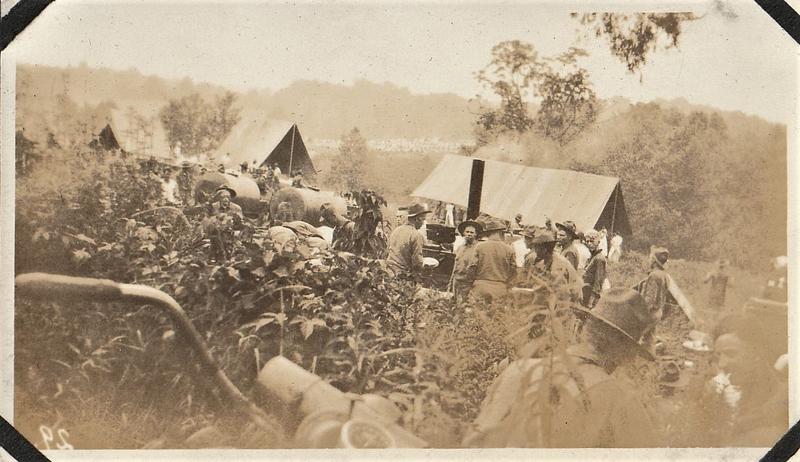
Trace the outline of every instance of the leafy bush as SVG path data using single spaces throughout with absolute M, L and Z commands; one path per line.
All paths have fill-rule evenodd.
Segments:
M 94 153 L 71 155 L 50 152 L 55 166 L 41 164 L 17 183 L 17 272 L 43 271 L 103 278 L 155 287 L 173 296 L 187 312 L 224 372 L 247 395 L 252 396 L 257 372 L 269 358 L 282 354 L 347 392 L 383 394 L 396 402 L 405 413 L 408 425 L 425 437 L 427 432 L 442 445 L 456 445 L 461 426 L 475 413 L 482 394 L 495 375 L 491 366 L 511 354 L 498 325 L 475 315 L 452 318 L 452 303 L 433 295 L 420 295 L 412 283 L 391 279 L 380 262 L 341 252 L 323 252 L 310 261 L 311 249 L 301 244 L 291 252 L 274 248 L 271 241 L 255 227 L 232 242 L 226 259 L 214 254 L 210 241 L 203 236 L 202 217 L 185 217 L 159 205 L 158 180 L 132 160 L 96 158 Z M 247 422 L 235 414 L 176 337 L 168 318 L 148 305 L 16 301 L 16 420 L 24 433 L 32 437 L 41 423 L 68 428 L 75 447 L 183 447 L 189 435 L 214 423 L 219 428 L 244 428 Z M 278 447 L 287 445 L 276 421 L 275 433 L 256 438 L 234 431 L 227 443 L 239 447 Z M 377 200 L 368 193 L 360 199 L 371 203 Z M 431 422 L 449 421 L 447 430 Z

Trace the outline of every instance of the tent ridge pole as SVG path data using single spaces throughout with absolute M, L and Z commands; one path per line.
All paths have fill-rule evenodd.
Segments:
M 293 159 L 293 152 L 295 139 L 296 125 L 297 124 L 293 124 L 292 127 L 292 132 L 290 149 L 289 170 L 287 173 L 289 177 L 291 177 L 293 172 L 292 173 Z

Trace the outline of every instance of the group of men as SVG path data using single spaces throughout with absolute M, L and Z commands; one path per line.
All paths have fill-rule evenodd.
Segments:
M 462 221 L 457 228 L 464 242 L 456 251 L 452 282 L 456 304 L 471 298 L 488 302 L 500 300 L 509 295 L 510 287 L 552 282 L 554 278 L 565 284 L 582 306 L 579 314 L 583 319 L 579 342 L 569 347 L 565 357 L 559 356 L 549 369 L 554 386 L 545 391 L 540 390 L 545 361 L 540 358 L 528 358 L 511 363 L 496 380 L 488 392 L 478 417 L 466 435 L 464 445 L 480 447 L 638 447 L 653 445 L 655 432 L 642 405 L 610 375 L 619 366 L 632 361 L 636 354 L 653 359 L 647 342 L 662 314 L 648 302 L 662 296 L 659 273 L 646 281 L 643 293 L 627 288 L 607 289 L 606 284 L 606 255 L 601 249 L 599 232 L 590 232 L 581 236 L 573 222 L 567 221 L 543 227 L 524 227 L 516 220 L 517 229 L 523 236 L 526 247 L 530 250 L 521 268 L 517 267 L 515 250 L 506 240 L 507 224 L 495 218 Z M 408 208 L 407 223 L 395 229 L 389 239 L 389 256 L 386 264 L 394 274 L 415 275 L 423 270 L 423 237 L 419 231 L 428 212 L 422 204 L 414 204 Z M 545 416 L 546 411 L 553 413 L 549 420 Z M 658 253 L 662 267 L 665 259 Z
M 465 300 L 469 294 L 487 302 L 504 297 L 512 286 L 525 287 L 534 287 L 553 278 L 558 279 L 568 287 L 585 307 L 593 307 L 599 299 L 604 289 L 608 289 L 606 255 L 600 241 L 605 237 L 600 232 L 592 231 L 585 234 L 578 233 L 574 221 L 557 222 L 554 228 L 549 221 L 545 227 L 521 226 L 519 216 L 511 230 L 523 235 L 523 241 L 528 252 L 524 257 L 522 265 L 518 268 L 515 249 L 506 240 L 507 227 L 502 221 L 491 218 L 476 221 L 468 220 L 459 224 L 458 229 L 465 242 L 456 251 L 453 275 L 453 287 L 458 301 Z M 483 241 L 477 241 L 478 237 L 484 237 Z
M 455 260 L 452 277 L 452 287 L 457 301 L 461 302 L 472 296 L 488 302 L 507 296 L 512 286 L 532 286 L 546 276 L 556 276 L 574 288 L 576 298 L 586 307 L 590 308 L 596 305 L 604 290 L 608 288 L 607 271 L 607 247 L 605 233 L 595 231 L 580 233 L 573 221 L 565 221 L 554 226 L 548 221 L 545 227 L 521 226 L 521 216 L 517 216 L 511 230 L 522 234 L 528 253 L 525 257 L 522 267 L 518 268 L 516 251 L 507 241 L 506 235 L 510 227 L 502 220 L 486 216 L 474 220 L 464 220 L 456 227 L 464 242 L 455 251 Z M 395 274 L 413 277 L 423 271 L 423 247 L 425 239 L 420 230 L 425 222 L 426 215 L 431 212 L 422 204 L 414 204 L 407 208 L 406 223 L 397 227 L 389 238 L 387 266 Z

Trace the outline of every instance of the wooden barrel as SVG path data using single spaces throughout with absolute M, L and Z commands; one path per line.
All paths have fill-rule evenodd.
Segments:
M 195 199 L 198 204 L 207 202 L 217 188 L 223 185 L 228 186 L 236 192 L 236 196 L 231 200 L 241 207 L 244 214 L 252 216 L 257 216 L 262 212 L 261 194 L 255 179 L 244 175 L 236 176 L 226 173 L 212 172 L 208 172 L 201 177 L 197 182 L 195 188 Z
M 306 188 L 284 187 L 273 194 L 270 204 L 270 214 L 273 218 L 278 216 L 279 208 L 283 204 L 283 209 L 290 213 L 292 219 L 285 219 L 285 221 L 302 220 L 314 226 L 319 226 L 320 220 L 320 209 L 323 204 L 329 203 L 336 211 L 342 215 L 346 215 L 347 211 L 347 204 L 345 199 L 329 191 L 317 191 Z

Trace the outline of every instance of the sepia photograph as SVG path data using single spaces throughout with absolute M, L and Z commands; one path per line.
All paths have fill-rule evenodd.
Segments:
M 233 457 L 254 450 L 274 458 L 309 457 L 377 457 L 371 449 L 432 460 L 436 453 L 391 451 L 442 449 L 457 459 L 647 458 L 752 460 L 762 457 L 798 420 L 798 381 L 797 252 L 798 45 L 757 2 L 742 0 L 599 2 L 564 1 L 234 2 L 60 0 L 50 5 L 4 49 L 2 59 L 2 278 L 0 414 L 51 460 Z

